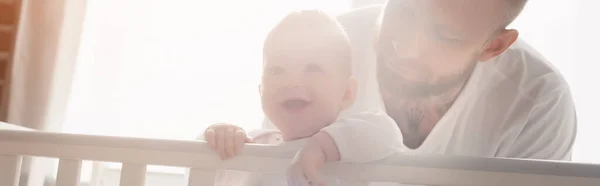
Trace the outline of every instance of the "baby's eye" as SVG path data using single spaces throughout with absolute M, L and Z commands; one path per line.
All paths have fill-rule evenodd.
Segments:
M 308 72 L 322 72 L 322 68 L 319 66 L 315 64 L 309 64 L 305 67 L 305 71 Z

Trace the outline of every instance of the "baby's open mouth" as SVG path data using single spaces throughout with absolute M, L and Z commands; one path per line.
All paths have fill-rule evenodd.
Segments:
M 283 102 L 282 105 L 287 111 L 293 113 L 297 113 L 301 111 L 309 105 L 310 105 L 310 101 L 302 99 L 290 99 Z

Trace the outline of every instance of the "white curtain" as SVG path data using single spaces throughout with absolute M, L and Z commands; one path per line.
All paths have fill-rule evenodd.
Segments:
M 30 1 L 11 1 L 15 3 L 22 3 L 19 25 L 13 59 L 13 65 L 11 71 L 10 90 L 7 122 L 42 131 L 59 131 L 63 123 L 69 95 L 71 91 L 71 85 L 77 54 L 84 13 L 85 1 L 77 0 L 45 0 L 41 1 L 34 0 Z M 25 157 L 22 164 L 22 183 L 30 185 L 41 185 L 45 182 L 49 182 L 56 175 L 52 173 L 56 168 L 50 159 L 39 157 Z
M 258 1 L 238 0 L 227 1 L 155 0 L 104 0 L 89 2 L 74 86 L 68 110 L 64 132 L 174 139 L 191 139 L 202 131 L 207 125 L 217 122 L 229 122 L 239 124 L 250 129 L 260 127 L 263 116 L 259 103 L 258 87 L 260 75 L 262 40 L 272 25 L 288 11 L 301 8 L 320 8 L 333 14 L 350 10 L 350 0 L 262 0 Z M 597 35 L 599 23 L 598 2 L 593 0 L 531 0 L 523 14 L 512 26 L 520 30 L 523 38 L 541 52 L 564 74 L 571 86 L 575 97 L 579 114 L 579 135 L 574 152 L 574 161 L 600 162 L 600 153 L 596 151 L 594 141 L 600 140 L 594 133 L 598 131 L 594 108 L 600 101 L 593 90 L 596 79 L 600 79 L 600 73 L 595 72 L 597 45 L 600 41 Z

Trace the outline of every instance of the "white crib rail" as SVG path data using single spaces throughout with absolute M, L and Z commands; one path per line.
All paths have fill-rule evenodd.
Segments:
M 0 185 L 13 186 L 17 185 L 21 156 L 35 156 L 59 158 L 60 162 L 57 182 L 65 186 L 77 185 L 82 160 L 117 162 L 123 162 L 121 185 L 134 186 L 144 185 L 144 177 L 147 165 L 159 165 L 191 168 L 190 184 L 199 185 L 211 185 L 216 169 L 238 170 L 254 172 L 277 173 L 283 171 L 296 150 L 288 147 L 279 147 L 252 145 L 245 148 L 242 156 L 226 161 L 221 161 L 204 142 L 149 139 L 67 134 L 27 131 L 18 131 L 0 130 Z M 410 184 L 435 185 L 496 185 L 529 186 L 535 185 L 556 186 L 574 185 L 583 186 L 600 186 L 600 166 L 596 165 L 543 161 L 485 158 L 396 155 L 380 161 L 366 164 L 331 163 L 325 166 L 324 174 L 339 178 L 349 185 L 363 185 L 367 182 L 394 182 Z

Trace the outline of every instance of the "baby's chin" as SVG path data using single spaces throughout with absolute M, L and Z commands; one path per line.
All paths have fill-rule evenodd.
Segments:
M 321 130 L 305 130 L 307 129 L 301 130 L 295 130 L 291 129 L 293 130 L 281 130 L 281 131 L 284 141 L 291 141 L 298 140 L 311 137 L 312 136 L 319 132 Z
M 309 137 L 317 133 L 322 129 L 333 122 L 326 120 L 317 121 L 313 119 L 317 117 L 305 117 L 303 118 L 294 118 L 282 119 L 277 122 L 273 121 L 275 126 L 281 131 L 284 139 L 289 139 L 293 140 L 305 138 Z

